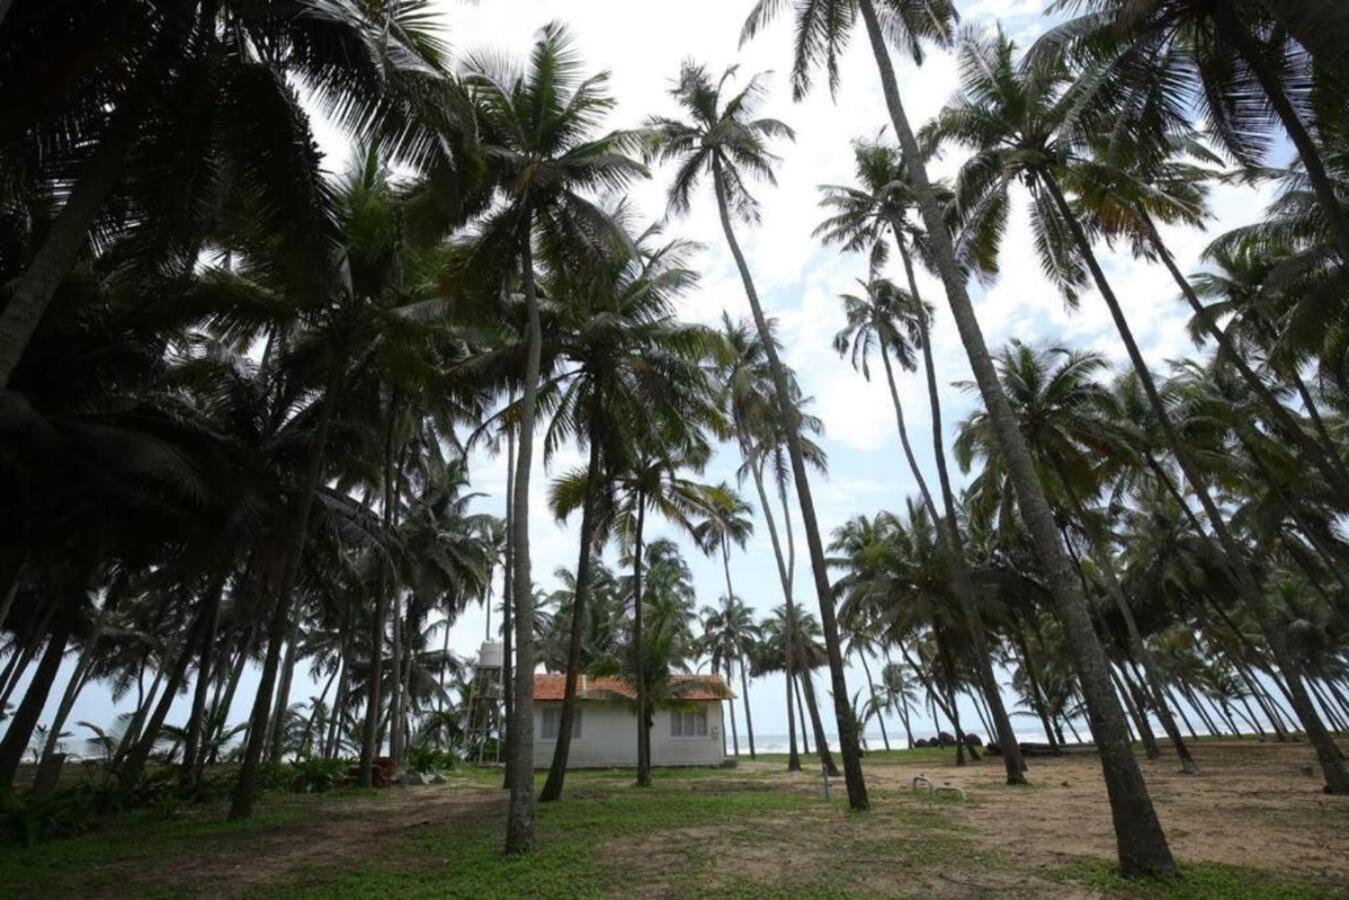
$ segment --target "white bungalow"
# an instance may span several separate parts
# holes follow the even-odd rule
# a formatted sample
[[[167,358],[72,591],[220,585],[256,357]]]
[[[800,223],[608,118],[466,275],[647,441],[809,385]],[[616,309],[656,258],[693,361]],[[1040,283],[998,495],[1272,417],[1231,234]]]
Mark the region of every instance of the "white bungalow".
[[[674,706],[654,710],[651,732],[652,763],[656,766],[720,766],[725,759],[722,701],[734,696],[719,675],[671,675],[670,694],[679,699]],[[620,679],[580,677],[568,760],[568,769],[636,766],[637,759],[637,727],[633,701],[636,697],[630,685]],[[555,750],[565,687],[564,674],[536,674],[534,680],[534,767],[549,767]]]

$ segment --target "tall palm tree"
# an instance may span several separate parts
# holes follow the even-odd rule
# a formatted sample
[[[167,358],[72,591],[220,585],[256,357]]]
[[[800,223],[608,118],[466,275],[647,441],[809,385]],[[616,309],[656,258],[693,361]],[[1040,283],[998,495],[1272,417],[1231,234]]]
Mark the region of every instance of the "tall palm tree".
[[[554,410],[545,443],[545,459],[568,433],[589,446],[589,460],[583,480],[581,543],[570,621],[572,628],[559,736],[541,802],[560,797],[570,745],[571,728],[590,580],[591,562],[598,540],[609,529],[612,510],[605,510],[607,470],[619,465],[634,431],[655,433],[670,446],[696,442],[695,432],[721,418],[704,365],[716,336],[709,330],[679,322],[672,316],[672,302],[697,279],[684,263],[689,246],[680,240],[653,246],[656,231],[652,228],[629,243],[612,243],[592,273],[559,274],[554,280],[553,302],[560,319],[550,329],[550,342],[574,365],[572,375],[552,378],[544,399]],[[555,483],[551,499],[554,511],[563,516],[577,504],[567,492],[576,488],[578,478],[571,475]]]
[[[0,388],[5,387],[57,288],[90,241],[121,231],[142,242],[139,266],[194,264],[208,227],[202,216],[220,208],[220,191],[254,199],[250,214],[308,237],[310,254],[321,254],[337,240],[330,220],[314,215],[323,186],[307,114],[293,85],[301,81],[341,129],[415,166],[462,167],[458,141],[432,139],[438,127],[453,124],[453,106],[430,112],[429,103],[446,84],[446,47],[432,29],[425,1],[355,5],[326,0],[300,4],[285,15],[245,2],[196,0],[171,6],[136,1],[120,13],[126,27],[110,32],[105,16],[52,15],[43,5],[23,4],[0,35],[0,64],[6,85],[29,100],[8,112],[0,132],[0,155],[6,166],[43,146],[39,176],[52,196],[65,199],[0,311]],[[46,55],[52,43],[85,47],[70,78],[52,78]],[[62,186],[77,171],[68,193]]]
[[[607,72],[583,78],[582,61],[564,27],[551,23],[541,31],[523,73],[494,56],[470,56],[465,81],[477,108],[483,146],[501,184],[501,207],[482,224],[478,252],[518,271],[526,305],[528,339],[518,420],[518,448],[514,474],[511,543],[515,656],[512,717],[509,725],[511,792],[506,840],[507,853],[531,851],[534,839],[532,777],[534,648],[530,628],[533,600],[529,545],[529,493],[542,349],[542,333],[534,257],[536,240],[572,241],[581,246],[616,237],[612,221],[584,192],[620,188],[646,171],[627,154],[637,145],[633,134],[619,131],[596,134],[603,118],[614,105],[606,91]]]
[[[945,454],[935,387],[935,373],[928,344],[931,312],[914,294],[904,292],[887,279],[875,279],[865,284],[866,299],[853,295],[843,295],[848,324],[835,338],[834,345],[840,354],[851,353],[853,365],[869,377],[867,355],[873,342],[878,348],[884,365],[903,451],[929,517],[937,527],[940,542],[949,558],[954,590],[961,603],[964,616],[972,638],[973,660],[984,694],[995,719],[1009,784],[1025,783],[1025,767],[992,665],[992,656],[976,600],[956,516],[955,501],[945,469]],[[911,447],[890,359],[892,352],[903,369],[916,369],[915,344],[921,345],[926,362],[934,422],[934,446],[941,475],[946,518],[941,517]],[[900,249],[907,260],[907,248]]]
[[[740,666],[742,699],[747,729],[751,759],[755,759],[752,719],[749,712],[747,658],[751,656],[758,641],[757,629],[751,611],[737,596],[727,595],[721,598],[721,607],[704,607],[700,616],[703,626],[703,644],[714,670],[719,667],[725,669],[728,685],[732,680],[733,665]],[[737,731],[732,707],[731,716],[735,754],[739,756]]]
[[[1106,120],[1102,131],[1142,132],[1173,128],[1185,118],[1186,105],[1197,107],[1208,121],[1213,135],[1245,168],[1257,170],[1272,149],[1276,121],[1296,149],[1334,237],[1342,266],[1349,260],[1349,219],[1327,173],[1325,160],[1310,128],[1314,115],[1301,82],[1306,80],[1305,63],[1288,33],[1274,23],[1260,2],[1211,3],[1206,0],[1161,0],[1142,7],[1124,0],[1090,0],[1084,3],[1059,1],[1053,8],[1082,10],[1079,15],[1050,30],[1037,41],[1036,54],[1051,63],[1066,55],[1084,66],[1088,74],[1078,82],[1088,95],[1078,101],[1099,106],[1088,115]]]
[[[702,519],[694,526],[693,535],[695,541],[706,554],[720,553],[727,590],[721,610],[705,609],[703,617],[705,630],[718,634],[729,682],[732,659],[740,666],[742,699],[751,759],[757,759],[748,697],[749,687],[745,660],[755,643],[752,614],[735,593],[731,579],[730,556],[732,542],[743,550],[753,531],[753,508],[728,484],[723,482],[707,491],[706,506]],[[732,710],[733,733],[735,723]]]
[[[1043,268],[1069,298],[1075,297],[1078,286],[1090,278],[1107,307],[1168,446],[1205,513],[1236,574],[1243,598],[1257,614],[1280,667],[1288,674],[1290,692],[1300,719],[1316,751],[1331,792],[1349,792],[1349,773],[1298,677],[1300,670],[1247,563],[1245,553],[1232,534],[1185,442],[1177,432],[1118,300],[1103,271],[1079,217],[1064,193],[1062,176],[1073,160],[1079,139],[1073,117],[1074,93],[1062,90],[1069,77],[1068,71],[1044,62],[1016,61],[1014,44],[1000,33],[986,39],[967,33],[961,47],[962,91],[939,115],[931,130],[935,139],[953,139],[974,149],[974,156],[963,165],[957,193],[966,209],[995,209],[1015,179],[1024,179],[1031,187],[1033,221]],[[969,227],[983,229],[982,217],[976,216]],[[989,233],[995,237],[1000,229],[995,223]]]
[[[982,398],[995,424],[1002,451],[1008,460],[1016,496],[1062,618],[1070,630],[1079,673],[1091,710],[1116,827],[1117,848],[1122,870],[1128,875],[1150,871],[1173,872],[1174,862],[1129,743],[1122,712],[1111,685],[1106,662],[1094,638],[1089,612],[1034,468],[1033,461],[1000,388],[998,376],[968,294],[959,258],[946,228],[944,213],[926,171],[919,143],[902,104],[887,40],[900,44],[915,61],[921,61],[923,40],[931,40],[949,46],[953,38],[954,6],[944,0],[794,0],[797,22],[793,79],[796,96],[803,96],[810,87],[811,70],[823,62],[833,89],[839,80],[838,58],[859,13],[863,20],[879,73],[887,109],[909,171],[922,220],[931,243],[932,256]],[[785,0],[760,0],[746,23],[742,40],[751,36],[789,3]]]
[[[724,99],[722,93],[736,69],[728,70],[716,83],[704,67],[687,62],[672,95],[691,117],[689,122],[659,117],[648,120],[651,157],[677,164],[668,194],[672,212],[686,212],[700,178],[711,176],[724,236],[735,260],[767,360],[773,384],[777,418],[786,442],[813,573],[830,665],[831,684],[850,807],[860,810],[868,807],[857,734],[849,706],[839,634],[832,603],[826,563],[798,429],[785,369],[780,359],[747,262],[736,238],[732,216],[751,222],[758,219],[758,206],[745,181],[751,176],[772,182],[775,157],[766,147],[769,139],[794,136],[788,126],[774,119],[753,117],[763,91],[759,78],[752,78],[740,92]]]

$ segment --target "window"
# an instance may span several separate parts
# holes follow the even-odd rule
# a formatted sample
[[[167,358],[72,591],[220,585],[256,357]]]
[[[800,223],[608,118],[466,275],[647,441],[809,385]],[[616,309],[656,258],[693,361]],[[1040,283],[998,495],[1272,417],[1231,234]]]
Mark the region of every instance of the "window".
[[[546,707],[542,709],[541,732],[541,740],[557,741],[559,735],[562,711],[561,707]],[[571,736],[573,740],[581,739],[581,731],[582,711],[579,707],[574,710],[572,722],[572,732]]]
[[[708,714],[705,706],[694,710],[671,710],[671,737],[705,737],[708,733]]]

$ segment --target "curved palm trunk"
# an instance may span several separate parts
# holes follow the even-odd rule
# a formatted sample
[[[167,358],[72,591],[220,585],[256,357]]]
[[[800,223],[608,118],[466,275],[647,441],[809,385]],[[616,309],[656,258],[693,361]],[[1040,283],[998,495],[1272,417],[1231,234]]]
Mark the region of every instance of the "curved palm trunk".
[[[1212,14],[1219,29],[1232,41],[1241,57],[1257,80],[1302,160],[1309,181],[1330,227],[1344,266],[1349,266],[1349,220],[1326,171],[1320,150],[1302,121],[1284,89],[1280,75],[1265,55],[1262,45],[1239,20],[1231,4],[1217,3],[1212,5]]]
[[[750,708],[748,698],[749,689],[748,684],[747,668],[742,655],[737,661],[739,666],[742,688],[742,704],[746,720],[747,734],[751,760],[757,759]],[[732,708],[732,720],[734,720]]]
[[[532,239],[532,215],[526,212],[521,227],[520,261],[528,318],[528,346],[519,425],[518,453],[512,502],[513,610],[516,661],[507,747],[509,798],[505,851],[510,855],[531,852],[534,846],[533,749],[533,682],[535,663],[533,627],[533,588],[529,539],[529,494],[538,388],[541,364],[542,336],[539,306],[533,268]]]
[[[577,686],[580,672],[585,614],[590,588],[596,515],[601,493],[601,443],[598,392],[591,395],[589,437],[590,442],[586,492],[582,512],[579,555],[573,603],[563,701],[555,750],[546,781],[539,798],[540,802],[550,802],[560,798],[565,778],[577,697]]]
[[[140,102],[127,101],[123,103],[76,182],[69,196],[26,270],[14,283],[8,301],[0,312],[0,390],[6,387],[55,292],[85,246],[89,232],[104,202],[117,185],[140,122]],[[132,90],[145,91],[146,84]]]
[[[1182,764],[1182,773],[1189,775],[1199,775],[1199,770],[1167,705],[1163,679],[1151,651],[1144,641],[1118,578],[1114,563],[1102,542],[1093,536],[1087,542],[1094,563],[1105,579],[1108,594],[1125,624],[1131,651],[1142,663],[1146,679],[1147,690],[1141,691],[1142,698],[1156,713]],[[1065,491],[1075,509],[1080,522],[1089,522],[1084,506],[1066,478],[1064,484]],[[1149,745],[1149,758],[1153,757],[1155,742]]]
[[[1066,223],[1108,308],[1151,407],[1160,424],[1168,446],[1197,497],[1233,571],[1242,597],[1254,613],[1276,662],[1287,678],[1291,702],[1316,752],[1324,774],[1328,793],[1349,795],[1349,774],[1342,757],[1312,704],[1303,684],[1301,667],[1288,646],[1281,626],[1247,566],[1242,549],[1231,535],[1224,518],[1209,493],[1183,442],[1176,431],[1135,340],[1132,331],[1091,247],[1090,242],[1052,174],[1045,172],[1040,179]]]
[[[748,678],[742,654],[737,653],[742,685],[742,701],[746,721],[748,742],[751,759],[756,759],[752,721],[748,699]],[[723,534],[721,538],[724,577],[726,582],[728,599],[733,601],[735,597],[729,566],[730,551],[727,537]],[[730,708],[733,736],[735,732],[734,705],[732,700]],[[730,659],[727,663],[727,681],[729,687],[731,678],[730,667]],[[739,757],[738,740],[736,744],[736,756]],[[737,645],[741,637],[737,633]]]
[[[24,696],[14,714],[8,721],[4,738],[0,742],[0,788],[11,788],[18,768],[49,695],[62,661],[69,638],[69,629],[62,623],[53,631]]]
[[[882,708],[879,702],[874,682],[866,658],[865,650],[861,650],[858,654],[861,659],[868,687],[871,703],[882,732],[883,742],[886,751],[890,752],[891,748],[882,712]]]
[[[879,70],[885,99],[912,179],[937,266],[979,390],[995,428],[1000,449],[1008,464],[1023,518],[1038,553],[1067,634],[1097,740],[1115,828],[1120,866],[1127,876],[1149,871],[1172,872],[1176,867],[1137,762],[1127,741],[1122,710],[1110,686],[1106,660],[1094,634],[1084,597],[1079,593],[1027,446],[999,383],[997,373],[970,301],[941,210],[927,178],[918,144],[902,107],[883,32],[872,0],[858,0]]]
[[[504,715],[498,748],[503,744],[508,745],[513,713],[513,620],[512,609],[514,602],[514,523],[513,516],[516,450],[514,430],[507,430],[507,500],[505,513],[506,535],[503,564],[503,599],[502,622],[503,647],[502,686],[502,707]],[[509,789],[512,783],[513,769],[511,757],[508,752],[504,758],[503,789]],[[513,390],[508,395],[508,402],[513,402]]]
[[[1293,36],[1311,56],[1317,65],[1338,78],[1343,85],[1349,86],[1349,55],[1345,55],[1344,48],[1349,45],[1349,5],[1332,0],[1313,2],[1309,0],[1261,0],[1263,5],[1286,31]]]
[[[750,467],[773,551],[784,595],[788,622],[795,622],[793,594],[788,576],[772,511],[763,482],[762,472],[758,460],[752,460]],[[795,654],[789,628],[784,634],[784,676],[787,683],[787,709],[789,748],[788,771],[799,771],[801,767],[796,738],[796,717],[792,701],[794,664]],[[748,444],[742,441],[744,453],[749,456]]]
[[[830,674],[841,753],[850,808],[863,811],[869,807],[865,782],[860,761],[860,748],[849,704],[838,629],[826,560],[817,522],[794,411],[788,408],[790,394],[784,368],[779,358],[748,267],[735,236],[729,214],[724,181],[719,166],[714,166],[713,175],[722,227],[738,268],[761,341],[764,346],[775,388],[779,424],[783,428],[802,516],[818,599]]]
[[[373,766],[381,746],[380,729],[384,672],[384,641],[388,626],[389,605],[393,589],[391,565],[386,555],[380,562],[380,580],[370,634],[370,670],[359,769],[359,783],[366,788],[373,785]],[[381,528],[386,540],[385,554],[392,553],[392,536],[396,504],[394,469],[394,450],[399,392],[395,387],[391,392],[384,442]]]
[[[1057,753],[1059,746],[1050,719],[1034,662],[1027,645],[1020,616],[1013,613],[1012,635],[1025,670],[1035,711],[1040,719],[1050,748]]]
[[[731,723],[732,743],[732,748],[735,756],[738,760],[739,753],[738,728],[735,718],[733,701],[730,702],[729,718]],[[725,665],[726,681],[729,686],[732,682],[732,663],[729,657],[725,661]],[[723,730],[723,751],[725,751],[725,735]]]
[[[269,730],[269,741],[268,760],[271,765],[280,764],[285,747],[286,727],[290,711],[289,699],[291,694],[294,670],[298,656],[298,646],[300,634],[300,622],[301,614],[293,616],[280,671],[280,681],[276,692]]]
[[[803,752],[808,756],[811,752],[808,731],[809,716],[806,710],[804,701],[802,697],[800,672],[794,672],[791,679],[791,684],[795,694],[795,699],[800,727]]]
[[[192,705],[187,724],[183,755],[180,770],[180,787],[190,794],[195,787],[201,743],[205,728],[208,692],[212,676],[211,662],[214,655],[219,622],[220,605],[219,593],[203,629],[200,646],[198,667]],[[221,575],[219,588],[222,593],[227,575]]]
[[[1138,210],[1150,242],[1180,290],[1192,311],[1218,346],[1224,358],[1231,362],[1247,385],[1269,413],[1271,420],[1281,434],[1296,444],[1334,488],[1342,503],[1349,499],[1349,472],[1334,445],[1324,438],[1319,441],[1306,433],[1245,360],[1240,351],[1206,311],[1188,280],[1180,271],[1149,215],[1144,210]]]
[[[1002,749],[1007,784],[1026,784],[1025,771],[1027,767],[1005,706],[993,667],[992,653],[977,602],[972,579],[964,553],[964,543],[959,524],[959,514],[946,463],[940,399],[927,317],[920,313],[918,320],[931,417],[933,450],[946,516],[938,517],[930,496],[924,487],[924,496],[934,523],[940,523],[939,534],[951,563],[955,590],[972,637],[972,661],[980,681],[980,687],[993,717],[998,741]],[[911,293],[917,302],[922,303],[908,249],[898,228],[894,229]]]
[[[298,505],[286,544],[283,568],[269,630],[268,648],[250,718],[243,761],[233,796],[229,819],[250,818],[255,797],[257,778],[264,748],[270,705],[280,660],[280,650],[288,629],[293,591],[297,580],[314,499],[321,485],[327,446],[344,377],[345,359],[335,359],[332,363],[322,402],[317,430],[310,452]]]
[[[647,787],[651,785],[651,769],[647,699],[644,665],[642,598],[643,586],[643,539],[645,512],[645,495],[639,488],[637,496],[637,517],[633,559],[634,610],[633,628],[637,705],[636,713],[638,762],[637,767],[637,787]]]
[[[803,736],[808,722],[816,741],[816,750],[822,765],[830,776],[836,777],[840,774],[835,764],[832,752],[828,744],[815,696],[813,684],[813,668],[810,668],[809,676],[804,679],[804,689],[807,693],[806,713],[801,716]],[[795,561],[795,549],[790,505],[788,500],[786,485],[780,483],[778,493],[783,513],[783,529],[787,551],[785,571],[789,584],[793,577]],[[798,662],[804,660],[804,649],[798,645],[796,651]],[[798,673],[799,681],[802,676]]]

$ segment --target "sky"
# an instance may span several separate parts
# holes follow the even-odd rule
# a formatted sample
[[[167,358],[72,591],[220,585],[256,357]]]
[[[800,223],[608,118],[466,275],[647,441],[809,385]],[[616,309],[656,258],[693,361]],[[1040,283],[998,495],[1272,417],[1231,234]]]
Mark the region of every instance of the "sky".
[[[757,187],[763,221],[737,229],[767,313],[778,320],[785,360],[796,372],[822,423],[830,472],[811,478],[823,539],[852,516],[900,509],[917,488],[900,451],[890,399],[878,371],[869,383],[832,349],[831,338],[844,325],[839,293],[855,291],[867,260],[824,247],[810,234],[822,218],[817,185],[853,181],[852,139],[875,137],[888,122],[873,58],[861,27],[841,62],[841,87],[834,98],[822,83],[803,102],[792,102],[788,80],[793,22],[786,14],[744,47],[739,46],[740,29],[753,0],[688,0],[682,4],[607,0],[499,0],[479,3],[439,0],[438,13],[455,58],[486,50],[524,60],[539,28],[552,20],[567,23],[591,71],[608,70],[616,106],[607,127],[636,128],[650,115],[677,113],[668,92],[683,60],[694,59],[716,72],[738,64],[740,76],[768,71],[762,114],[782,119],[796,130],[796,141],[779,143],[778,184]],[[1017,199],[1002,251],[1002,275],[991,287],[971,289],[989,347],[997,348],[1012,340],[1101,351],[1119,364],[1126,361],[1105,307],[1092,291],[1071,311],[1039,271],[1022,194]],[[1188,311],[1164,268],[1101,249],[1102,261],[1152,367],[1195,352],[1185,328]],[[666,233],[702,243],[692,265],[703,273],[699,286],[681,300],[679,313],[687,320],[716,325],[724,312],[746,319],[750,312],[719,225],[710,185],[704,185],[687,216],[668,223]],[[573,447],[556,455],[548,469],[538,460],[531,486],[531,547],[535,580],[546,592],[555,586],[554,570],[576,565],[578,518],[558,524],[544,501],[549,479],[583,460]],[[933,341],[949,447],[953,427],[971,412],[972,400],[958,385],[971,375],[937,280],[920,273],[919,290],[938,308]],[[1207,229],[1162,231],[1183,272],[1198,271],[1202,249],[1212,236],[1257,218],[1269,197],[1248,188],[1217,188],[1211,198],[1214,216]],[[954,55],[933,50],[921,68],[894,56],[904,105],[915,128],[931,118],[959,87]],[[757,514],[755,535],[731,561],[736,593],[762,618],[783,601],[770,545]],[[965,25],[1002,28],[1024,48],[1045,28],[1041,0],[965,0],[957,4]],[[934,479],[925,388],[919,375],[901,375],[899,389],[925,478]],[[761,735],[786,732],[781,676],[756,679],[749,690],[755,731]],[[668,526],[656,524],[650,534],[679,540],[692,569],[700,605],[714,605],[725,592],[719,560],[706,558]],[[480,511],[504,512],[505,460],[475,453],[469,467]],[[648,221],[663,219],[669,171],[655,170],[651,179],[631,185],[630,198]],[[484,613],[474,607],[451,628],[450,646],[461,655],[473,655],[486,634]],[[71,719],[110,723],[115,712],[105,691],[87,689]],[[345,166],[348,142],[329,126],[314,123],[327,168],[338,173]],[[734,483],[739,454],[729,445],[721,447],[701,478]],[[819,615],[805,553],[796,571],[795,597]],[[951,150],[933,166],[933,175],[952,177],[961,157]],[[245,717],[255,680],[241,685],[231,720]],[[854,661],[847,673],[850,692],[866,686],[861,666]],[[306,699],[319,690],[301,676],[291,701]],[[822,704],[827,704],[827,672],[816,678]],[[169,721],[184,719],[188,700],[181,697]],[[1018,731],[1034,733],[1030,719],[1018,719]],[[962,717],[968,729],[978,719],[966,708]]]

